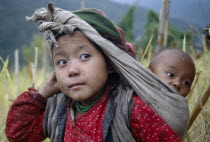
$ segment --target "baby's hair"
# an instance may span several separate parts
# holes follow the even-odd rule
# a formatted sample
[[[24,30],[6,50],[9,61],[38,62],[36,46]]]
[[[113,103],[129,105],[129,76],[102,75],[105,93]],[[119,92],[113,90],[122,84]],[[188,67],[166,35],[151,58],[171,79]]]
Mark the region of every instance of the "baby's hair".
[[[194,62],[189,54],[186,53],[180,50],[172,48],[162,48],[164,49],[157,50],[152,57],[149,64],[149,68],[151,68],[151,65],[152,67],[156,60],[154,59],[163,52],[167,51],[171,51],[169,50],[173,51],[177,51],[183,54],[183,56],[187,57],[194,65]]]
[[[157,56],[161,53],[165,51],[171,50],[178,51],[181,53],[182,53],[188,57],[191,58],[190,55],[180,50],[173,48],[164,48],[162,49],[161,49],[155,52],[152,58],[156,57]]]

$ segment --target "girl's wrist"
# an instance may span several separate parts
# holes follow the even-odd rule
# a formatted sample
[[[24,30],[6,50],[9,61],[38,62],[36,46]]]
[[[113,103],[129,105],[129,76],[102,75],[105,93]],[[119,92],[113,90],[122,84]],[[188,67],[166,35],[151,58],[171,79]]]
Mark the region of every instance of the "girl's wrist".
[[[49,90],[47,89],[40,88],[42,89],[38,90],[39,95],[40,94],[47,99],[51,96],[50,92],[46,90]]]
[[[43,95],[39,93],[39,91],[31,87],[29,88],[28,89],[29,93],[33,98],[42,103],[46,104],[47,100],[47,98],[43,96]]]

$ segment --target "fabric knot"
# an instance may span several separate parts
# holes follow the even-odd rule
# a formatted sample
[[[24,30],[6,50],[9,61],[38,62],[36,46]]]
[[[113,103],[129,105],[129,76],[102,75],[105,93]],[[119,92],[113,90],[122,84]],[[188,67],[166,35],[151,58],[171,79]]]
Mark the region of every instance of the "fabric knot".
[[[128,46],[128,51],[131,55],[135,56],[136,54],[135,48],[131,43],[127,42],[126,43],[127,48]]]
[[[53,16],[54,8],[54,4],[52,3],[48,3],[48,7],[47,5],[48,9],[47,7],[47,13],[45,19],[46,17],[46,21],[53,21]]]
[[[53,46],[54,45],[57,49],[59,47],[58,43],[57,43],[55,38],[54,35],[51,30],[48,30],[44,32],[44,37],[46,41],[47,39],[48,45],[48,46],[51,50]]]

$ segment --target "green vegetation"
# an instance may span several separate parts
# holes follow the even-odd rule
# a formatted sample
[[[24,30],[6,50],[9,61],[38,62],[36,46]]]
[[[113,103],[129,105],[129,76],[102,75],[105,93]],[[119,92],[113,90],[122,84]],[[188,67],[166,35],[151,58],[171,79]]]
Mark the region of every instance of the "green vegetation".
[[[42,58],[41,58],[43,55],[43,49],[42,51],[43,44],[42,46],[43,42],[43,37],[41,36],[35,35],[33,39],[31,44],[27,46],[27,45],[22,46],[21,50],[23,54],[23,56],[26,61],[30,61],[32,62],[34,60],[35,56],[34,51],[35,53],[35,48],[38,48],[39,52],[37,53],[39,53],[38,58],[40,63],[41,61]]]
[[[150,10],[148,13],[148,15],[147,24],[145,26],[144,33],[139,43],[137,43],[137,45],[144,49],[148,43],[148,42],[152,35],[154,38],[151,44],[154,48],[157,43],[158,32],[159,22],[159,15],[153,11]],[[176,48],[181,48],[182,46],[182,40],[184,37],[184,36],[186,37],[187,45],[190,45],[191,43],[191,37],[189,32],[184,32],[180,31],[174,27],[174,26],[169,23],[168,30],[168,34],[167,47]]]
[[[23,92],[27,90],[27,87],[34,86],[38,89],[42,86],[46,76],[43,72],[42,68],[37,68],[37,69],[34,75],[37,78],[34,80],[32,79],[31,74],[31,70],[29,66],[23,66],[20,71],[17,77],[13,71],[8,71],[8,64],[9,60],[3,61],[1,58],[1,61],[4,65],[0,72],[0,101],[1,105],[0,110],[1,115],[0,122],[0,142],[6,142],[5,129],[6,117],[10,106],[16,97]],[[200,58],[192,58],[195,62],[197,70],[196,79],[194,83],[194,86],[190,94],[187,98],[191,112],[195,105],[205,91],[209,83],[210,85],[210,55],[209,57],[210,51],[206,50]],[[210,113],[210,100],[208,100],[206,104],[203,106],[201,111],[197,118],[194,122],[192,126],[187,133],[184,139],[185,142],[191,142],[196,141],[203,142],[207,142],[209,141],[208,137],[210,129],[209,125]],[[144,66],[148,66],[149,59],[145,58],[140,61]],[[50,74],[51,70],[49,67],[47,71],[47,76]],[[19,84],[15,83],[18,76],[18,83]],[[194,57],[195,57],[195,54],[190,54]],[[7,84],[7,87],[4,85]]]
[[[135,6],[132,6],[125,15],[122,19],[118,24],[118,26],[122,28],[125,33],[125,36],[128,42],[134,42],[134,14]]]
[[[5,127],[7,114],[10,106],[17,96],[23,92],[27,90],[28,87],[33,86],[38,90],[43,84],[43,83],[52,70],[49,66],[45,67],[43,66],[46,62],[44,64],[43,57],[43,51],[42,47],[46,46],[40,36],[34,36],[34,38],[29,45],[22,46],[20,53],[21,57],[22,55],[27,63],[26,62],[21,65],[18,74],[15,73],[14,70],[9,70],[8,66],[10,62],[8,58],[4,60],[0,58],[0,73],[0,115],[1,113],[0,122],[0,142],[7,142],[5,134]],[[203,44],[203,52],[199,54],[195,52],[195,49],[191,45],[191,38],[189,32],[184,32],[177,30],[174,26],[169,25],[168,30],[168,47],[172,47],[182,49],[192,56],[195,63],[197,72],[193,87],[191,92],[187,98],[189,105],[190,111],[191,113],[197,103],[205,92],[207,87],[210,83],[210,50]],[[134,39],[134,29],[133,25],[134,21],[133,12],[134,14],[135,7],[131,7],[119,23],[119,25],[125,32],[126,37],[129,42],[136,43],[136,45],[140,47],[137,52],[139,57],[142,57],[140,62],[143,66],[147,67],[156,44],[157,39],[158,23],[158,16],[154,11],[149,11],[147,25],[146,23],[144,34],[139,41],[136,42]],[[202,105],[202,109],[198,116],[195,120],[183,139],[184,142],[192,142],[196,141],[201,142],[206,142],[210,141],[210,126],[209,122],[210,118],[210,98],[206,103]]]

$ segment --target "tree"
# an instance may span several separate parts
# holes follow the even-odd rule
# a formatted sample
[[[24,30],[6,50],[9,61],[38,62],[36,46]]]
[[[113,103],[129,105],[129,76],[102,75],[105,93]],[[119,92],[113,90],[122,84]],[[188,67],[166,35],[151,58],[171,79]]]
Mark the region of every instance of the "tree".
[[[84,9],[85,7],[85,0],[81,0],[80,4],[81,2],[81,9]]]
[[[157,42],[158,38],[157,39],[158,35],[159,21],[158,19],[159,15],[153,11],[152,10],[148,12],[148,16],[147,25],[146,23],[145,28],[143,36],[141,38],[140,42],[140,46],[144,49],[145,49],[151,37],[153,36],[152,47],[156,47]],[[191,42],[191,40],[190,33],[188,32],[180,31],[172,25],[169,22],[168,29],[168,34],[167,43],[167,47],[177,48],[181,48],[182,46],[182,42],[185,34],[187,44]]]
[[[130,42],[134,42],[134,16],[135,6],[130,7],[129,9],[121,20],[119,21],[118,26],[122,28],[124,30],[125,34],[126,40]]]
[[[148,12],[148,16],[147,23],[145,26],[144,33],[142,37],[141,36],[140,45],[143,49],[145,49],[148,43],[149,39],[153,36],[154,41],[153,39],[152,44],[153,45],[155,45],[157,40],[158,28],[159,24],[157,23],[159,22],[158,18],[158,14],[151,10]]]
[[[169,4],[169,0],[162,0],[162,7],[161,12],[159,18],[159,23],[158,38],[158,43],[157,50],[161,49],[162,47],[163,49],[164,37],[168,36],[166,35],[165,35],[168,29],[164,29],[169,26],[166,26],[168,20]]]
[[[24,58],[28,63],[28,61],[33,63],[35,58],[35,48],[38,48],[38,63],[42,63],[43,64],[44,49],[43,46],[48,46],[43,44],[44,42],[43,37],[39,35],[35,35],[31,43],[29,44],[31,45],[25,45],[21,47],[21,50]]]

